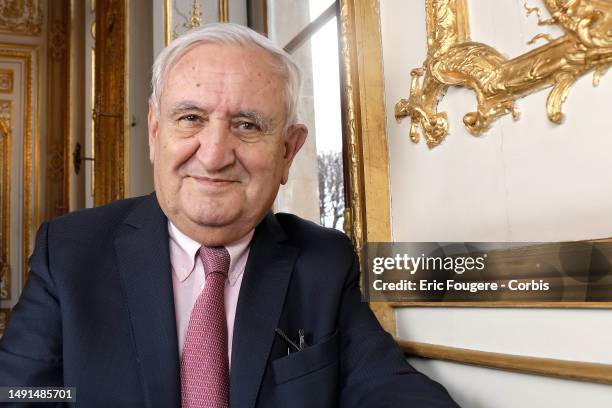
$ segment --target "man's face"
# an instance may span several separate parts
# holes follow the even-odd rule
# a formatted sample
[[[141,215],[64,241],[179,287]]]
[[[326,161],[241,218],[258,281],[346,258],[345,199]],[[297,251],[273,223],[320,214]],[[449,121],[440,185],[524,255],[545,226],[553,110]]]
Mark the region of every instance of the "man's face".
[[[150,159],[153,164],[156,194],[164,212],[175,225],[190,237],[206,245],[223,245],[238,239],[255,227],[271,206],[281,183],[286,183],[292,160],[304,142],[307,132],[303,125],[294,125],[284,134],[286,115],[284,74],[278,61],[259,48],[209,44],[199,44],[184,54],[168,72],[162,93],[158,117],[154,105],[149,106],[149,137]]]

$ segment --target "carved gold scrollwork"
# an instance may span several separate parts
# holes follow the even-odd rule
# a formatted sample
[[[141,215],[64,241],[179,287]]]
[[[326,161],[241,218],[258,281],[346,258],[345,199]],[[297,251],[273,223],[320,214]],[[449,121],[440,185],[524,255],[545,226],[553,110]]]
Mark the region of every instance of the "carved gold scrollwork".
[[[96,0],[95,82],[94,105],[92,115],[94,131],[94,156],[96,160],[94,170],[94,205],[102,205],[124,197],[127,190],[128,174],[126,164],[129,160],[129,145],[126,141],[127,125],[128,63],[127,39],[126,34],[129,30],[127,13],[129,2],[125,0]]]
[[[6,322],[7,324],[10,312],[10,310],[8,309],[0,309],[0,336],[2,335],[6,327]]]
[[[49,46],[50,56],[52,60],[57,61],[61,60],[65,57],[66,51],[66,31],[64,22],[57,20],[52,23],[49,33]]]
[[[2,259],[0,259],[0,299],[9,299],[9,283],[8,278],[10,274],[10,268],[9,264]]]
[[[11,144],[12,108],[12,102],[9,100],[0,100],[0,300],[6,300],[10,298],[10,266],[9,262],[10,250],[10,194],[11,190],[10,185],[11,170],[10,165]]]
[[[40,35],[43,19],[41,6],[39,0],[0,0],[0,31],[13,34],[36,35]]]
[[[13,91],[13,71],[9,69],[0,69],[0,93],[12,93]]]
[[[14,44],[0,43],[0,57],[19,61],[23,68],[19,85],[23,96],[19,109],[23,111],[22,120],[22,130],[18,140],[22,147],[21,183],[23,190],[22,198],[20,203],[23,220],[21,228],[22,234],[20,238],[23,243],[20,256],[22,260],[17,267],[21,272],[24,283],[27,275],[27,260],[31,254],[34,241],[34,229],[39,216],[39,208],[34,198],[35,193],[39,186],[39,181],[32,175],[40,173],[34,155],[39,149],[40,132],[36,123],[40,123],[40,119],[37,114],[38,110],[38,98],[41,93],[38,81],[36,79],[40,71],[39,48],[35,46],[23,44]],[[10,199],[2,203],[3,210],[8,215]],[[2,238],[2,244],[8,248],[7,242],[10,237],[8,231],[5,235],[7,239]],[[7,156],[7,161],[9,172],[12,166],[8,162],[11,156]],[[0,112],[4,112],[3,103],[0,103]],[[4,190],[3,195],[7,197],[11,195]],[[9,124],[7,135],[12,131]],[[4,255],[4,259],[8,260],[8,255]],[[6,277],[10,282],[11,276]],[[3,138],[9,140],[12,138]]]
[[[347,207],[344,214],[345,222],[344,229],[354,244],[356,251],[360,253],[365,243],[364,228],[365,221],[363,217],[364,208],[362,197],[363,174],[360,168],[360,146],[361,142],[359,128],[361,119],[359,110],[358,91],[359,84],[355,65],[356,61],[354,14],[354,6],[351,1],[343,1],[339,11],[341,32],[340,43],[340,54],[343,61],[343,71],[341,77],[343,92],[341,96],[344,110],[343,131],[348,142],[346,146],[348,157],[345,161],[349,175],[350,173],[347,200]]]
[[[547,99],[547,115],[553,123],[560,124],[563,119],[562,107],[570,88],[582,75],[594,71],[593,84],[597,85],[600,78],[612,64],[612,2],[608,0],[542,0],[551,17],[542,20],[540,9],[525,5],[527,15],[533,13],[537,15],[539,25],[556,25],[566,33],[562,36],[553,40],[549,35],[540,34],[533,38],[530,43],[543,38],[547,43],[531,51],[512,59],[508,59],[490,45],[469,41],[467,17],[467,7],[464,0],[426,0],[428,47],[428,55],[422,67],[411,71],[412,78],[409,98],[400,100],[395,107],[395,117],[399,120],[407,116],[411,117],[410,139],[415,143],[419,141],[419,127],[429,147],[433,148],[441,143],[448,134],[449,130],[446,113],[437,111],[437,105],[450,85],[472,88],[477,95],[477,110],[464,115],[463,122],[468,131],[475,136],[481,135],[489,129],[493,122],[501,116],[510,113],[516,121],[520,117],[515,105],[516,100],[547,87],[553,87]]]
[[[184,28],[191,29],[202,26],[202,14],[200,10],[200,4],[199,0],[193,0],[192,3],[191,13],[189,18],[184,24]]]

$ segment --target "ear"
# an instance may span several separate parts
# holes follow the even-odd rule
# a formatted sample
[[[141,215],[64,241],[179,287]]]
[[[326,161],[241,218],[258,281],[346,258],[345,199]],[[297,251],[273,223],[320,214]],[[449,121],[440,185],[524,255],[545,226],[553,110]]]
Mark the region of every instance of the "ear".
[[[148,131],[149,153],[150,161],[153,165],[155,154],[155,144],[157,136],[158,129],[159,123],[157,116],[157,108],[155,104],[150,99],[149,103],[148,120]]]
[[[290,167],[297,153],[305,143],[308,132],[308,130],[306,126],[302,124],[291,125],[284,138],[284,150],[285,148],[283,159],[283,172],[281,180],[281,184],[286,184],[288,180]]]

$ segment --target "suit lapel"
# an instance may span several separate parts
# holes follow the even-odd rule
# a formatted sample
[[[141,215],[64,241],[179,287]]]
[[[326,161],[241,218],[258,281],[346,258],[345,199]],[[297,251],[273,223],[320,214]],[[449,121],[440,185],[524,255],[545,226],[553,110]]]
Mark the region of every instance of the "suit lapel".
[[[269,213],[257,228],[252,242],[238,301],[233,338],[232,361],[230,380],[230,407],[254,407],[278,325],[292,271],[298,254],[298,249],[285,243],[286,236],[273,214]]]
[[[169,257],[167,221],[153,193],[128,215],[119,230],[115,242],[118,266],[127,300],[128,311],[131,322],[136,351],[145,395],[146,406],[175,407],[180,405],[180,373],[171,272]]]

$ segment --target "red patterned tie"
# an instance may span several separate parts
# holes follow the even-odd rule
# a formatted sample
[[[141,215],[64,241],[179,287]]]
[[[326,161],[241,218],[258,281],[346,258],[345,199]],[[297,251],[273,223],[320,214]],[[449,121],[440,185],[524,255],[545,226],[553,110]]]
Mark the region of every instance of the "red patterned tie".
[[[208,247],[202,246],[198,252],[203,264],[206,276],[205,287],[196,301],[191,314],[184,346],[181,363],[182,408],[227,408],[229,404],[229,370],[227,344],[227,326],[224,301],[224,290],[230,263],[230,257],[228,251],[223,247]]]

